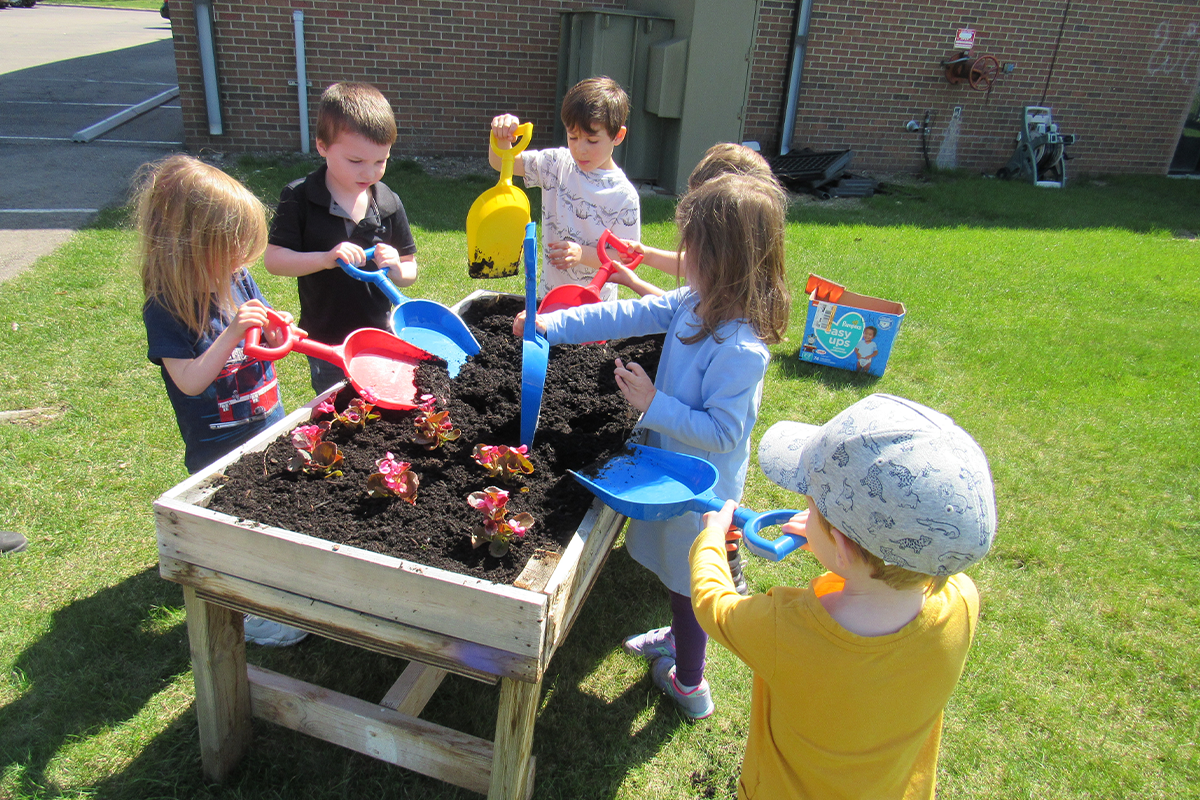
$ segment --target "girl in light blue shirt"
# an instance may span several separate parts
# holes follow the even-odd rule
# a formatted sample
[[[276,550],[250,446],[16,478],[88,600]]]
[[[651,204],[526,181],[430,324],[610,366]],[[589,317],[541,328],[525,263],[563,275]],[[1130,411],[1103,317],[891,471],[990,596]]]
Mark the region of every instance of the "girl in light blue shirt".
[[[650,446],[702,457],[714,464],[720,474],[715,490],[721,498],[740,500],[749,461],[750,434],[757,417],[769,352],[766,345],[781,342],[791,308],[784,263],[785,202],[777,184],[753,177],[727,174],[706,182],[682,198],[675,213],[681,239],[682,268],[688,284],[662,296],[591,304],[538,316],[537,323],[551,345],[599,341],[666,332],[658,373],[652,380],[638,364],[616,360],[615,378],[624,398],[640,411]],[[625,536],[629,555],[655,573],[669,590],[672,625],[626,639],[625,650],[650,660],[653,679],[692,719],[706,718],[715,710],[703,669],[707,637],[698,625],[690,604],[689,548],[701,527],[698,513],[691,513],[664,521],[631,521]],[[524,331],[523,313],[513,327],[518,336]]]

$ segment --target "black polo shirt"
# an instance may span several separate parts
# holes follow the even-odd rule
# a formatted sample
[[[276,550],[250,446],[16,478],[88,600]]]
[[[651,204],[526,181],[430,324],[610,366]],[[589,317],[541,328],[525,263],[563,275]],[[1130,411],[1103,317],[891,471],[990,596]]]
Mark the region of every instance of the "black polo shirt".
[[[381,242],[391,245],[402,255],[415,255],[416,247],[400,198],[382,182],[373,185],[373,201],[363,220],[355,225],[333,201],[325,182],[327,166],[323,165],[306,177],[289,183],[281,192],[279,204],[272,222],[269,240],[271,244],[299,252],[327,252],[342,242],[349,241],[365,248]],[[299,323],[313,340],[335,345],[343,342],[349,333],[361,327],[388,328],[392,306],[387,297],[375,285],[357,280],[336,267],[297,278],[301,312]],[[366,269],[376,269],[374,262],[369,262]]]

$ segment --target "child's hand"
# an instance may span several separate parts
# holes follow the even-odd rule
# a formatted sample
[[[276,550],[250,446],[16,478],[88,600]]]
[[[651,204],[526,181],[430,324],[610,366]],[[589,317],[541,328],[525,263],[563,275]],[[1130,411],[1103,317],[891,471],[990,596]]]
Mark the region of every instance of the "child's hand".
[[[514,318],[513,331],[514,335],[519,338],[523,337],[526,318],[526,312],[522,311]],[[546,326],[540,319],[535,316],[536,331],[544,336],[546,330]]]
[[[620,262],[612,261],[613,271],[608,280],[609,282],[635,289],[635,281],[636,277],[633,271]]]
[[[268,321],[267,307],[260,301],[255,298],[247,301],[239,307],[229,327],[233,329],[238,340],[242,338],[247,330],[256,327],[266,328]]]
[[[809,516],[809,510],[804,510],[799,512],[781,526],[781,531],[786,534],[791,534],[800,536],[806,539],[805,544],[801,545],[799,549],[811,551],[808,542],[809,535],[807,531],[807,523]]]
[[[551,264],[560,270],[566,270],[580,263],[583,254],[582,246],[577,243],[568,241],[549,242],[548,249],[548,257]]]
[[[293,318],[291,314],[277,309],[276,313],[284,320],[281,325],[271,324],[263,328],[263,337],[269,347],[276,348],[285,344],[289,340],[288,332],[293,324]],[[307,332],[297,327],[295,329],[300,337],[307,337]]]
[[[417,264],[414,256],[402,257],[394,247],[383,243],[377,243],[372,258],[379,269],[387,274],[392,283],[400,287],[406,287],[414,283],[417,277]]]
[[[338,261],[339,259],[352,266],[364,266],[367,260],[363,248],[350,242],[342,242],[329,251],[330,261],[326,268],[331,269],[339,268]]]
[[[400,260],[400,255],[396,249],[384,243],[376,243],[372,259],[381,270],[388,270],[398,267]]]
[[[520,121],[516,116],[509,114],[504,114],[494,117],[491,124],[491,131],[500,145],[511,145],[516,137],[516,129],[520,125]]]
[[[626,240],[621,240],[625,247],[627,252],[621,251],[617,251],[620,262],[623,265],[630,263],[639,255],[644,256],[646,251],[643,245],[640,241]]]
[[[703,529],[716,528],[726,531],[726,549],[731,552],[736,549],[738,540],[742,538],[742,532],[733,526],[733,520],[734,514],[738,507],[738,502],[731,500],[727,500],[721,510],[706,512],[702,517]]]
[[[626,400],[640,412],[645,413],[653,401],[656,391],[652,381],[642,367],[634,362],[624,363],[619,358],[615,360],[616,368],[614,372],[617,384]]]

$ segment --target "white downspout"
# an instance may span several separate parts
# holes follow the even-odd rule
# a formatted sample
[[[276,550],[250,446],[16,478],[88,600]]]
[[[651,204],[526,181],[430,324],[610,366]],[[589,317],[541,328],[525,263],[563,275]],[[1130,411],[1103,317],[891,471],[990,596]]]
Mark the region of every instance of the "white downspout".
[[[780,141],[780,155],[788,153],[794,132],[801,78],[807,44],[813,0],[801,0],[796,26],[791,64],[789,71],[789,82]]]
[[[217,79],[215,42],[213,36],[211,0],[195,0],[194,11],[205,95],[207,115],[210,135],[222,135],[223,129],[220,108],[219,88]]]
[[[308,82],[306,76],[304,36],[304,12],[296,9],[293,14],[296,62],[296,81],[299,105],[299,115],[301,152],[307,155],[310,151],[309,115],[308,106]]]

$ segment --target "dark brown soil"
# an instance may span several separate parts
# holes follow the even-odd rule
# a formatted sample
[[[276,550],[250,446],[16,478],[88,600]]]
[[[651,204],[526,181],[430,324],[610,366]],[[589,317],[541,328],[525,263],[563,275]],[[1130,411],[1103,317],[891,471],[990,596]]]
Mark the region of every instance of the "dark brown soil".
[[[229,467],[223,487],[213,496],[211,508],[234,516],[500,583],[512,583],[536,548],[559,550],[569,541],[594,497],[567,473],[568,469],[580,470],[619,451],[630,434],[638,416],[617,389],[612,369],[615,357],[639,363],[654,376],[662,346],[662,336],[617,340],[602,344],[556,346],[551,349],[539,425],[530,457],[536,471],[507,485],[499,484],[470,458],[476,443],[517,446],[520,436],[521,340],[512,335],[512,319],[525,306],[522,299],[505,295],[475,301],[463,316],[483,349],[451,380],[442,365],[421,366],[417,382],[422,391],[438,397],[437,409],[447,409],[462,437],[431,452],[415,442],[414,412],[381,410],[381,418],[352,433],[335,424],[326,438],[335,442],[343,453],[342,476],[328,479],[286,471],[294,449],[284,436],[261,453],[250,454]],[[496,484],[509,491],[511,515],[525,511],[533,515],[537,523],[501,558],[490,556],[486,545],[474,550],[469,536],[483,516],[467,504],[467,495]],[[366,494],[367,476],[377,471],[375,462],[390,451],[398,459],[409,462],[421,481],[415,506],[398,499],[372,499]],[[347,387],[334,400],[340,411],[356,393]]]

